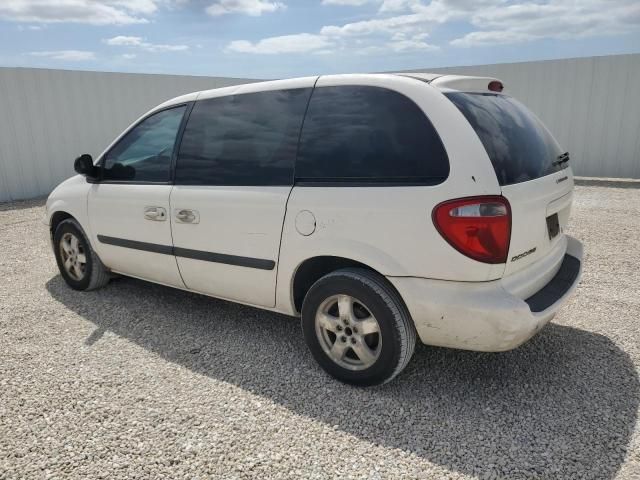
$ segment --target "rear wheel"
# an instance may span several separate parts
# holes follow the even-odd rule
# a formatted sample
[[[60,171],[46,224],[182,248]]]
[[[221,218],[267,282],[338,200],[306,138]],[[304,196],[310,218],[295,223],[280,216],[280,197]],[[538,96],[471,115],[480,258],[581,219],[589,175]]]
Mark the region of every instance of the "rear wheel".
[[[384,383],[392,379],[404,369],[413,354],[416,338],[415,330],[409,314],[402,300],[385,278],[374,272],[365,269],[351,268],[336,271],[323,277],[314,284],[306,295],[302,310],[302,326],[305,340],[315,358],[324,370],[341,381],[363,386]]]
[[[68,219],[63,221],[58,225],[54,234],[54,250],[58,266],[62,277],[69,286],[76,290],[91,290],[99,288],[107,284],[110,278],[109,273],[92,249],[84,232],[75,219]]]

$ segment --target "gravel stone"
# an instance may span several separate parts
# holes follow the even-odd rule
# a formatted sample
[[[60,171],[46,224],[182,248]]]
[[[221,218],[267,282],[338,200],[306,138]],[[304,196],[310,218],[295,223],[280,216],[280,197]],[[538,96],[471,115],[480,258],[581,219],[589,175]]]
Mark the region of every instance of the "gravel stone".
[[[585,242],[586,258],[583,280],[570,302],[540,334],[515,351],[495,354],[467,352],[419,345],[409,367],[388,385],[365,389],[339,384],[322,372],[304,346],[298,320],[124,277],[102,289],[86,293],[70,290],[59,276],[42,219],[44,213],[43,200],[0,204],[0,479],[131,479],[135,478],[314,479],[337,478],[370,479],[520,479],[543,478],[581,479],[640,478],[640,433],[637,423],[640,400],[640,189],[577,186],[570,232]]]

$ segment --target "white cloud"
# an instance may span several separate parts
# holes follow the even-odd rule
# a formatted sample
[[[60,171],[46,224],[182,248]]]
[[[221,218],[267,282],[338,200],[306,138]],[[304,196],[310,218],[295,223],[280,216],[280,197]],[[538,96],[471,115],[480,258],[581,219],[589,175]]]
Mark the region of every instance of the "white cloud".
[[[329,5],[352,6],[361,6],[367,3],[373,3],[377,0],[322,0],[322,5]]]
[[[52,58],[50,59],[65,61],[87,61],[96,59],[95,53],[90,51],[70,50],[60,50],[58,51],[45,51],[31,52],[30,55],[34,56]]]
[[[399,11],[407,9],[411,9],[421,4],[418,0],[384,0],[380,8],[380,12],[388,12]]]
[[[238,40],[230,43],[227,47],[227,51],[260,54],[287,53],[327,53],[327,47],[332,47],[334,52],[338,49],[362,55],[378,54],[386,52],[429,51],[437,50],[439,48],[424,41],[429,33],[422,31],[420,24],[425,21],[419,13],[407,13],[386,18],[375,18],[358,22],[350,23],[340,26],[324,26],[318,34],[312,33],[303,33],[292,35],[265,38],[257,42],[252,42],[245,40]],[[415,9],[416,0],[411,2],[391,0],[393,8],[404,8]],[[344,4],[360,4],[363,0],[326,0],[325,3]],[[378,36],[365,46],[360,37]],[[389,0],[382,1],[376,0],[384,6]],[[379,38],[380,35],[388,38]]]
[[[450,43],[455,46],[469,47],[529,41],[547,38],[558,39],[593,37],[613,34],[617,35],[636,30],[640,27],[640,3],[635,0],[585,0],[578,2],[567,0],[550,0],[545,3],[524,2],[519,4],[497,5],[473,12],[469,17],[469,22],[478,29]]]
[[[397,32],[420,34],[428,33],[436,25],[453,20],[459,20],[470,17],[473,11],[488,5],[502,4],[505,0],[433,0],[427,4],[418,0],[384,0],[380,8],[379,15],[375,18],[368,19],[337,26],[326,26],[322,28],[321,33],[334,36],[364,36],[376,34],[393,34]],[[388,12],[397,12],[391,16],[384,16]]]
[[[39,31],[44,29],[44,26],[38,25],[27,25],[29,26],[18,25],[18,27],[17,27],[19,31]]]
[[[418,35],[414,37],[408,37],[403,34],[396,35],[388,41],[369,45],[365,44],[364,40],[356,39],[350,44],[345,42],[343,38],[334,38],[321,34],[302,33],[293,35],[266,38],[254,43],[246,40],[239,40],[231,42],[226,48],[226,52],[258,54],[311,53],[321,55],[333,54],[338,50],[349,50],[353,53],[361,55],[381,54],[387,52],[429,51],[437,50],[440,48],[424,41],[425,35]]]
[[[0,18],[11,21],[47,23],[80,23],[96,25],[122,25],[149,22],[141,15],[147,15],[156,11],[158,3],[162,0],[30,0],[0,0]]]
[[[393,34],[400,32],[416,35],[428,32],[436,26],[454,21],[468,22],[475,30],[451,42],[455,46],[472,46],[522,42],[545,38],[571,38],[625,33],[640,28],[640,3],[636,0],[547,0],[543,2],[532,0],[513,2],[505,0],[433,0],[429,2],[418,0],[382,0],[378,17],[337,26],[324,26],[320,33],[331,36],[367,36],[379,34]],[[396,16],[384,16],[389,12],[397,12]]]
[[[380,33],[393,33],[397,31],[404,31],[413,28],[425,21],[420,15],[412,14],[404,15],[386,18],[379,18],[350,23],[340,26],[326,26],[321,29],[321,34],[331,36],[363,36]]]
[[[103,41],[108,45],[115,46],[139,46],[143,41],[142,37],[128,36],[117,36]]]
[[[231,42],[227,47],[227,51],[242,53],[265,54],[299,53],[318,52],[325,50],[333,44],[324,36],[306,33],[290,35],[266,38],[254,43],[244,40],[239,40]]]
[[[638,27],[640,23],[640,3],[636,0],[548,0],[542,2],[531,0],[515,3],[504,0],[433,0],[429,2],[417,0],[380,0],[379,16],[357,22],[322,27],[321,33],[330,36],[367,36],[379,34],[394,34],[398,32],[415,35],[431,31],[435,26],[454,21],[468,22],[476,29],[465,36],[452,41],[452,45],[461,46],[486,45],[496,43],[520,42],[542,38],[565,38],[604,35],[614,33],[620,34]],[[389,17],[388,12],[397,12]]]
[[[174,44],[155,44],[148,42],[144,38],[135,36],[117,36],[112,38],[103,40],[104,43],[111,46],[135,47],[150,52],[161,52],[184,51],[189,49],[188,45]]]
[[[426,51],[434,51],[439,50],[439,46],[432,45],[424,41],[428,34],[418,34],[408,38],[403,33],[399,33],[392,36],[392,41],[387,44],[387,47],[396,52],[419,51],[417,50]]]
[[[294,39],[305,35],[317,42],[321,39],[342,49],[361,54],[381,53],[385,51],[404,52],[417,50],[428,51],[437,50],[437,46],[426,42],[425,38],[438,26],[454,22],[466,23],[473,28],[471,32],[450,42],[454,46],[465,47],[524,42],[547,38],[559,39],[621,34],[640,29],[640,2],[636,0],[529,0],[521,1],[501,0],[323,0],[322,4],[345,5],[362,5],[373,2],[379,5],[378,13],[374,16],[363,20],[337,25],[328,25],[321,28],[319,34],[309,33],[277,37],[280,51],[293,51],[280,44],[286,38]],[[231,44],[252,53],[266,53],[266,49],[262,47],[271,43],[272,39],[266,38],[254,44],[245,40]],[[290,47],[296,51],[317,51],[313,45]]]
[[[450,43],[455,46],[465,47],[480,46],[503,44],[516,43],[534,39],[532,35],[505,30],[506,31],[478,31],[472,32],[460,38],[452,40]]]
[[[252,16],[259,16],[265,13],[270,13],[287,8],[284,3],[275,1],[259,0],[218,0],[208,7],[207,7],[206,11],[209,15],[218,16],[228,14],[244,14]]]
[[[122,54],[121,57],[126,60],[129,60],[134,59],[138,56],[135,54],[130,53],[126,54]]]
[[[162,0],[111,0],[111,3],[116,6],[122,7],[131,11],[140,13],[145,14],[151,14],[155,12],[158,8],[158,4]]]
[[[189,49],[189,46],[182,44],[151,44],[146,42],[141,45],[141,48],[150,52],[168,52],[185,51]]]
[[[415,4],[420,4],[419,0],[322,0],[323,5],[353,6],[362,6],[368,4],[381,4],[380,9],[381,12],[402,10]]]

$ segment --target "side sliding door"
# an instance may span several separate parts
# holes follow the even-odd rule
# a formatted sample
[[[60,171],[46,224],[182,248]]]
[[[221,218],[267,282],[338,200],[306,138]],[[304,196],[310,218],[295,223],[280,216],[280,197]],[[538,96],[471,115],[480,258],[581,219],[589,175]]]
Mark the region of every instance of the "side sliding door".
[[[288,198],[292,188],[298,140],[304,115],[315,79],[303,79],[294,82],[290,88],[265,90],[260,84],[243,86],[231,95],[199,98],[193,108],[185,129],[178,155],[175,174],[175,184],[170,201],[174,251],[182,278],[189,289],[214,296],[259,306],[271,307],[275,305],[276,274],[282,228]]]

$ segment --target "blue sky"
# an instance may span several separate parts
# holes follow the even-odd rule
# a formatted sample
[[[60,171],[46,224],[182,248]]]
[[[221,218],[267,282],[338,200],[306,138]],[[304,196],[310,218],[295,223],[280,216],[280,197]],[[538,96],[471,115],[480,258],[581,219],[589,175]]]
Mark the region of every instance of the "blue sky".
[[[217,0],[0,0],[0,65],[91,70],[231,76],[254,78],[276,78],[325,73],[360,72],[506,62],[640,52],[640,2],[635,0]]]

